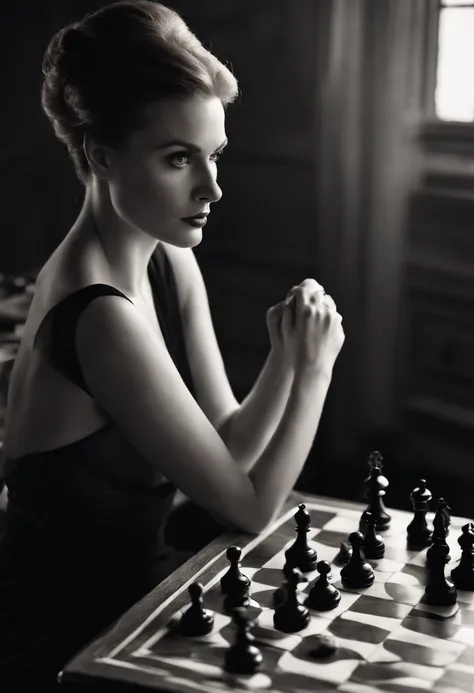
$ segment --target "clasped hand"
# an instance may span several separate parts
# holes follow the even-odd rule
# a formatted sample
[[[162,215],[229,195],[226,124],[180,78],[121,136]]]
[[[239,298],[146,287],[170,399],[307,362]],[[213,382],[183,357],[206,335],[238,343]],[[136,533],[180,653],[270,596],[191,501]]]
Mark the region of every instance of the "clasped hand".
[[[342,317],[337,311],[336,305],[332,297],[325,293],[324,289],[316,280],[308,278],[290,290],[284,300],[268,309],[266,319],[272,350],[284,360],[285,364],[296,371],[301,370],[327,373],[331,373],[335,361],[342,347],[345,337],[342,325]]]

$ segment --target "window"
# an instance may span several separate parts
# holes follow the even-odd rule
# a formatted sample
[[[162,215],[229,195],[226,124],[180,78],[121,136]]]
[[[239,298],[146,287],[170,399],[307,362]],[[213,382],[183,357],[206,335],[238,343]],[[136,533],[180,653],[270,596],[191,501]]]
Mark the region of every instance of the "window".
[[[474,122],[474,0],[440,0],[439,7],[438,44],[435,96],[435,111],[438,118],[445,121],[451,121]]]

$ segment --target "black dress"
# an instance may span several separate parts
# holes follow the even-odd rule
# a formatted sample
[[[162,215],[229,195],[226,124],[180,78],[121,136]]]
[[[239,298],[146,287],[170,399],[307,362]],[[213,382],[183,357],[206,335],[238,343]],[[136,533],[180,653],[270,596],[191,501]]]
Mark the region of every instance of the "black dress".
[[[74,654],[188,557],[171,549],[165,542],[164,528],[177,489],[170,483],[154,485],[151,466],[122,435],[114,423],[110,422],[98,431],[75,443],[50,451],[27,455],[17,460],[5,474],[9,497],[5,530],[0,540],[0,691],[54,690],[57,673]],[[87,391],[74,348],[74,333],[79,315],[95,296],[124,294],[109,285],[97,284],[78,290],[53,307],[45,317],[36,336],[35,345],[51,365]],[[159,243],[150,263],[149,273],[157,315],[169,352],[189,390],[195,394],[185,348],[174,275],[166,254]]]

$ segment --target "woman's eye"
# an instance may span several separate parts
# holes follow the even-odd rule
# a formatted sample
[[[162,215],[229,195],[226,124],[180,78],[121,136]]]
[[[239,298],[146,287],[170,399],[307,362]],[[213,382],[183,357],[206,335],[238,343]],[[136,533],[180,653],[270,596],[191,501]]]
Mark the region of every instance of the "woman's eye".
[[[188,164],[190,156],[188,153],[174,153],[169,157],[169,161],[175,166],[179,168],[182,168]],[[215,163],[217,162],[223,153],[223,149],[211,155],[211,160]]]
[[[187,162],[188,158],[189,158],[187,154],[183,153],[175,153],[170,156],[169,159],[172,164],[180,168],[184,166]]]
[[[212,160],[215,162],[219,160],[223,153],[223,150],[220,150],[212,155]]]

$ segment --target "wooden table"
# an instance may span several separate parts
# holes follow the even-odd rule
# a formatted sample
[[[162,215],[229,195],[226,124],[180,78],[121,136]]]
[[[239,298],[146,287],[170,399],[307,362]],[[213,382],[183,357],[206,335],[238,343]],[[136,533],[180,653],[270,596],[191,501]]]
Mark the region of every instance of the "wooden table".
[[[389,691],[471,691],[474,680],[474,592],[459,592],[459,603],[451,607],[432,607],[422,604],[426,574],[425,551],[408,550],[406,546],[406,527],[412,518],[411,513],[391,509],[392,525],[383,535],[386,546],[385,558],[371,562],[376,576],[373,586],[363,589],[343,588],[336,555],[350,532],[357,531],[363,505],[296,492],[290,496],[278,521],[259,536],[224,533],[177,570],[71,661],[61,674],[62,684],[92,684],[99,690],[128,691],[161,690],[176,693],[264,690],[273,693],[289,691],[339,691],[346,693]],[[296,537],[294,514],[302,502],[311,516],[310,544],[318,550],[318,558],[332,562],[332,583],[341,590],[341,605],[331,612],[313,613],[308,629],[294,634],[283,634],[272,628],[272,594],[282,581],[283,550]],[[232,543],[243,549],[242,569],[252,580],[252,598],[259,609],[258,626],[252,630],[264,656],[263,670],[251,678],[233,677],[222,670],[223,657],[233,641],[234,626],[222,608],[219,579],[229,566],[225,553]],[[216,613],[216,632],[194,641],[176,634],[169,626],[189,605],[188,585],[196,580],[204,585],[204,606]],[[320,633],[331,632],[339,645],[336,653],[323,662],[314,658],[314,646]],[[453,517],[449,539],[451,562],[446,571],[447,577],[460,558],[457,540],[467,519]],[[300,595],[303,601],[318,574],[315,570]]]

